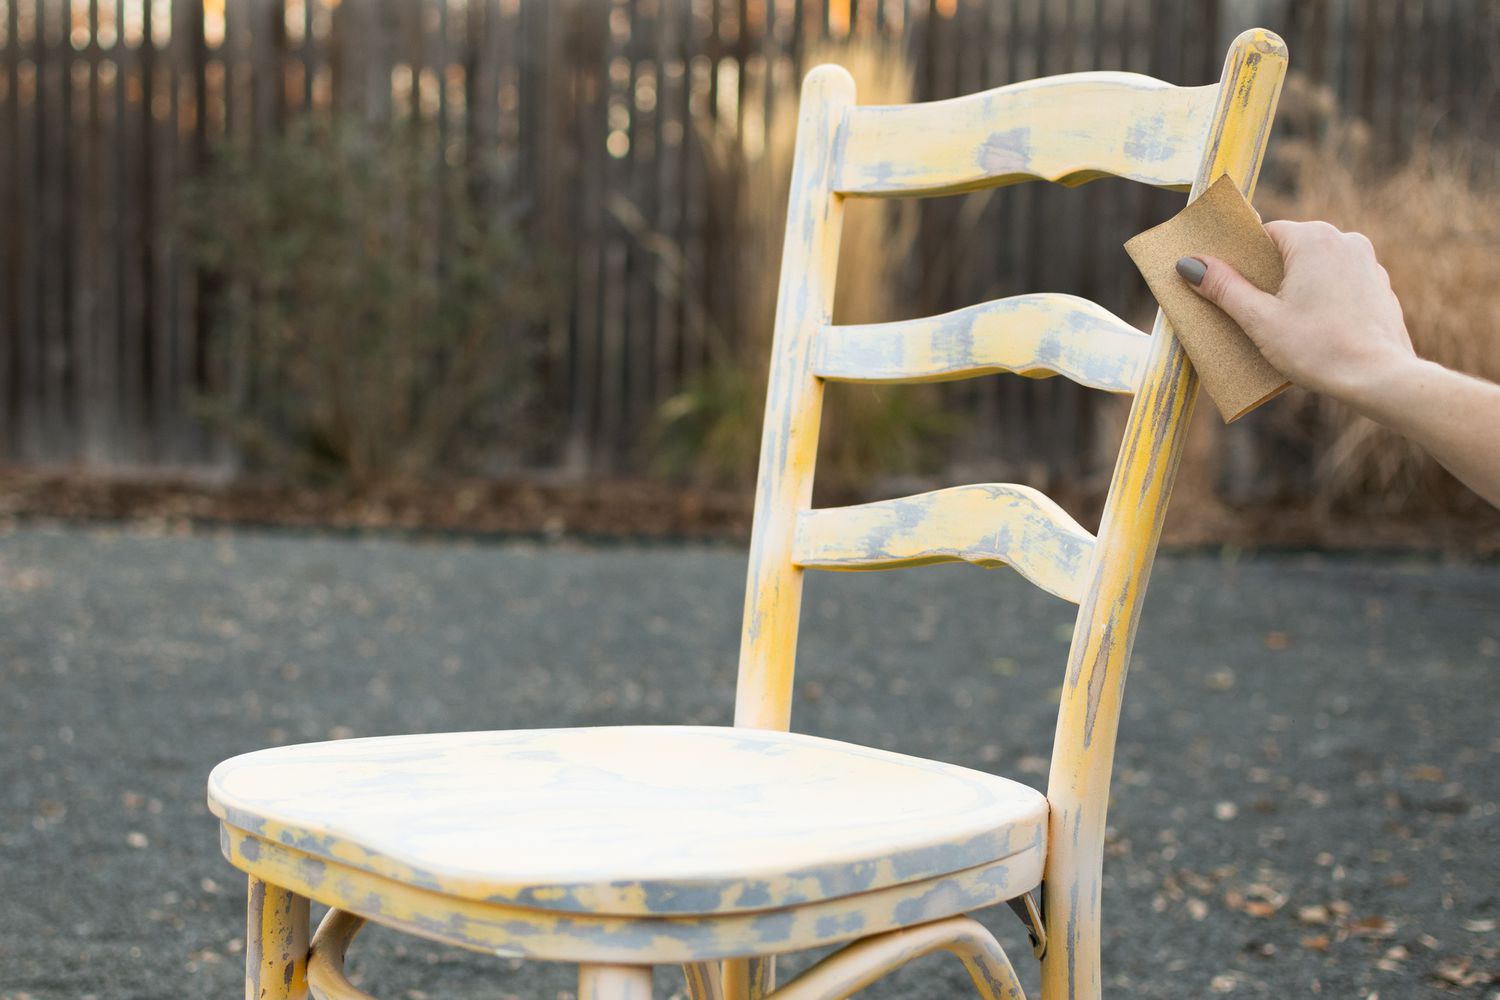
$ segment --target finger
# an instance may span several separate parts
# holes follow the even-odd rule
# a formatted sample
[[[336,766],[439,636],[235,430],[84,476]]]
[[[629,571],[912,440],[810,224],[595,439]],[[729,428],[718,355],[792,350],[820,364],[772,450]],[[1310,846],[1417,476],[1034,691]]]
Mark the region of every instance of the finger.
[[[1277,220],[1265,224],[1264,229],[1284,258],[1287,254],[1290,248],[1297,237],[1299,227],[1305,225],[1304,223],[1282,220]]]
[[[1219,307],[1247,331],[1257,326],[1275,308],[1277,301],[1275,297],[1257,288],[1225,262],[1217,258],[1204,255],[1182,258],[1177,265],[1178,272],[1202,296]]]

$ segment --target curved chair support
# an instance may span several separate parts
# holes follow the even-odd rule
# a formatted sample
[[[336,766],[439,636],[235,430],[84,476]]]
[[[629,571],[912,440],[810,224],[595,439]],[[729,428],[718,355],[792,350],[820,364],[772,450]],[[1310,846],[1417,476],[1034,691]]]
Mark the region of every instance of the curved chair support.
[[[855,942],[830,955],[781,988],[770,994],[768,1000],[840,1000],[870,985],[906,963],[939,950],[950,951],[962,961],[982,1000],[1025,1000],[1024,990],[1001,945],[985,927],[969,917],[954,917],[868,937]]]
[[[788,984],[770,994],[769,1000],[842,1000],[911,961],[942,949],[961,959],[982,1000],[1025,1000],[1025,993],[1003,948],[988,930],[970,917],[955,917],[863,938],[828,956]],[[343,969],[349,945],[366,924],[365,918],[332,908],[321,923],[313,939],[307,969],[309,989],[314,1000],[376,1000],[350,984]],[[717,977],[708,962],[684,964],[690,995],[697,1000],[717,1000],[723,995]]]
[[[330,909],[320,924],[313,938],[309,955],[307,976],[310,993],[315,1000],[376,1000],[351,985],[345,976],[344,964],[347,951],[354,938],[367,923],[364,918],[343,910]]]

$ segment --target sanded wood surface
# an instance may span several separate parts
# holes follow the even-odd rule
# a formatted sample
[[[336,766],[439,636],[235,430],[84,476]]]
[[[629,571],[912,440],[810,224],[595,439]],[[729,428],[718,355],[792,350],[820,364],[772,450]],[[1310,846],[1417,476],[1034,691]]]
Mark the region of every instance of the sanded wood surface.
[[[687,963],[754,955],[766,956],[841,942],[991,906],[1035,888],[1042,874],[1043,852],[1040,844],[1004,859],[942,876],[786,908],[711,915],[651,916],[580,913],[466,899],[421,888],[306,852],[225,824],[221,828],[221,849],[233,865],[309,898],[408,933],[491,954],[560,961]]]
[[[213,771],[209,805],[226,823],[306,852],[432,891],[553,910],[626,914],[707,914],[769,909],[833,898],[951,873],[1039,847],[1045,835],[1046,805],[1038,791],[979,771],[804,735],[704,727],[605,727],[370,738],[274,748],[230,759]]]
[[[777,1000],[837,1000],[854,995],[896,969],[936,951],[949,951],[965,965],[980,1000],[1025,1000],[1024,991],[1008,956],[990,931],[970,917],[955,917],[865,938],[829,955],[777,992]]]
[[[1042,589],[1076,603],[1082,594],[1095,539],[1048,496],[1030,487],[1013,484],[980,484],[954,487],[898,499],[804,512],[799,518],[794,560],[805,568],[840,570],[873,570],[961,561],[987,568],[1009,565]]]
[[[814,375],[810,361],[819,329],[831,322],[844,203],[831,189],[840,158],[836,147],[847,110],[855,100],[855,82],[844,68],[829,64],[812,70],[803,83],[774,326],[770,373],[760,449],[735,702],[735,725],[786,730],[790,725],[792,689],[803,575],[791,558],[798,512],[810,508],[822,410],[823,382]]]
[[[1043,997],[1094,1000],[1102,996],[1101,962],[1103,857],[1113,758],[1130,655],[1166,509],[1181,458],[1198,389],[1197,375],[1164,315],[1158,312],[1143,380],[1133,400],[1101,522],[1098,553],[1077,617],[1066,670],[1047,789],[1052,815],[1043,901],[1050,942],[1041,967]],[[1248,198],[1253,192],[1287,65],[1287,51],[1279,36],[1256,28],[1238,35],[1227,56],[1213,121],[1200,154],[1192,197],[1199,195],[1218,177],[1227,173]]]
[[[318,928],[312,942],[307,964],[307,977],[309,990],[314,1000],[371,1000],[370,996],[353,986],[346,978],[344,968],[346,954],[354,939],[367,923],[363,918],[343,910],[333,909],[328,911]]]
[[[578,1000],[652,1000],[652,974],[649,966],[627,965],[606,965],[586,963],[579,968]]]
[[[308,994],[307,967],[310,907],[308,898],[290,891],[279,883],[263,881],[252,874],[248,880],[247,903],[247,927],[245,953],[245,1000],[306,1000]]]
[[[1071,186],[1109,174],[1162,187],[1186,188],[1192,183],[1218,94],[1218,85],[1183,89],[1137,73],[1087,72],[1040,78],[948,100],[907,105],[854,107],[849,112],[845,145],[835,189],[849,195],[928,195],[960,192],[1042,178]]]
[[[922,319],[875,324],[826,326],[819,333],[812,368],[818,376],[829,380],[885,383],[946,381],[1008,371],[1032,378],[1062,375],[1082,385],[1119,393],[1134,392],[1149,345],[1148,336],[1088,299],[1060,293],[1036,293],[1005,298]]]

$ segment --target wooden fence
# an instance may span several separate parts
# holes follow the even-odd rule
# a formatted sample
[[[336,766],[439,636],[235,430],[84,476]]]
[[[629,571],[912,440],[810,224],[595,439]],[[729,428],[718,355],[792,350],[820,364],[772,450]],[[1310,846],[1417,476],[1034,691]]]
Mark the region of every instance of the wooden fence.
[[[170,225],[175,196],[223,140],[251,149],[310,109],[338,109],[373,119],[419,114],[438,124],[437,166],[496,149],[511,162],[505,204],[521,211],[532,239],[567,251],[570,302],[535,337],[539,442],[515,450],[513,461],[586,473],[631,468],[652,415],[711,355],[710,328],[734,329],[732,294],[713,267],[728,236],[716,225],[698,133],[704,126],[744,138],[777,88],[795,85],[804,51],[819,38],[886,37],[905,49],[920,100],[942,98],[1036,75],[1097,68],[1136,70],[1190,85],[1213,81],[1229,38],[1254,23],[1286,36],[1296,69],[1331,85],[1346,112],[1369,119],[1383,155],[1396,157],[1431,134],[1485,137],[1500,121],[1500,3],[1488,0],[498,0],[0,0],[0,458],[112,466],[232,464],[233,456],[199,419],[194,400],[214,387],[206,349],[213,318],[199,278],[184,261]],[[1027,288],[1085,294],[1130,317],[1143,312],[1142,286],[1119,247],[1125,237],[1170,213],[1176,198],[1106,180],[1075,192],[1029,186],[925,204],[910,271],[914,312],[944,309]],[[1081,476],[1093,419],[1088,398],[1059,380],[986,379],[951,389],[952,403],[973,415],[972,452],[994,449],[1040,478]],[[675,287],[663,280],[662,241],[684,262]]]

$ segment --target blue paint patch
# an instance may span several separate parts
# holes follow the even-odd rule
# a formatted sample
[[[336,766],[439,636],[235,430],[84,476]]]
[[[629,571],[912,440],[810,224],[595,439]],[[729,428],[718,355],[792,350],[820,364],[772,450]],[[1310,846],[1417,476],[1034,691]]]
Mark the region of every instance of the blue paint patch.
[[[862,915],[858,913],[849,913],[839,916],[827,916],[818,918],[815,922],[815,934],[821,939],[828,939],[846,935],[856,935],[864,929],[865,922]]]
[[[1134,160],[1151,163],[1161,163],[1172,159],[1176,151],[1162,139],[1166,131],[1166,123],[1164,114],[1156,114],[1137,121],[1128,129],[1123,149],[1127,156]]]
[[[1018,127],[1013,129],[992,132],[987,136],[978,153],[978,163],[986,175],[992,177],[1031,172],[1032,130],[1028,127]]]

